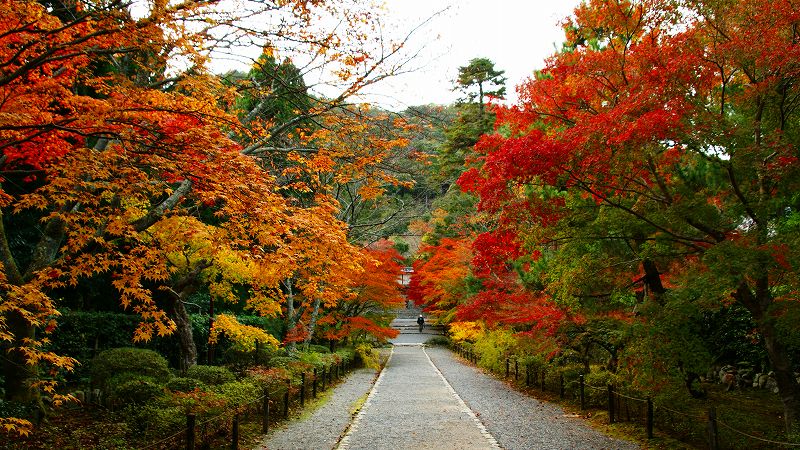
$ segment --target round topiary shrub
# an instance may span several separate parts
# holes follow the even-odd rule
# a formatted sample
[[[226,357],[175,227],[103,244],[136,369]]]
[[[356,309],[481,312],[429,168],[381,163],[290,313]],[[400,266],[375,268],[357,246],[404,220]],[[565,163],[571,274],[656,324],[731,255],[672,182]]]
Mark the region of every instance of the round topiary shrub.
[[[186,377],[198,380],[208,385],[219,385],[235,381],[235,377],[231,371],[225,367],[218,366],[196,365],[187,370]]]
[[[204,390],[208,386],[203,382],[195,378],[183,377],[175,377],[168,382],[166,386],[170,391],[175,392],[190,392],[196,389]]]
[[[239,407],[257,401],[262,394],[263,390],[251,381],[235,381],[213,387],[214,392],[218,394],[226,401],[227,405],[234,407]]]
[[[146,379],[132,379],[119,385],[113,386],[112,398],[114,403],[120,405],[127,405],[134,404],[139,405],[147,403],[164,394],[164,387]]]
[[[108,389],[110,380],[114,377],[127,373],[147,377],[158,383],[165,383],[171,376],[166,359],[156,352],[151,350],[134,348],[117,348],[104,351],[97,355],[91,362],[91,379],[94,384],[104,389]]]

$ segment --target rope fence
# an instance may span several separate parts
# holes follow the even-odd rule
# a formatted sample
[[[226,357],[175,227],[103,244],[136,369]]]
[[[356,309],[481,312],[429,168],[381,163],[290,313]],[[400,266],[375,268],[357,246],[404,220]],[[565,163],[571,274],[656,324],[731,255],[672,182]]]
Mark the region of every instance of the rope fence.
[[[800,448],[800,443],[776,440],[758,436],[739,430],[718,418],[716,408],[709,408],[704,415],[674,409],[661,404],[655,404],[652,399],[639,397],[612,384],[604,386],[596,386],[586,382],[584,374],[555,369],[540,361],[532,362],[526,357],[507,357],[504,365],[500,364],[500,374],[505,369],[505,378],[529,388],[537,388],[544,392],[558,393],[560,398],[570,398],[579,402],[581,411],[590,407],[606,408],[609,423],[624,422],[641,423],[645,428],[647,438],[652,440],[654,427],[657,422],[660,429],[668,429],[681,438],[696,442],[705,442],[710,450],[717,450],[724,447],[720,445],[720,428],[741,437],[753,440],[766,448]],[[481,357],[467,346],[458,345],[453,348],[455,352],[468,361],[477,365]],[[520,380],[520,372],[524,378]]]

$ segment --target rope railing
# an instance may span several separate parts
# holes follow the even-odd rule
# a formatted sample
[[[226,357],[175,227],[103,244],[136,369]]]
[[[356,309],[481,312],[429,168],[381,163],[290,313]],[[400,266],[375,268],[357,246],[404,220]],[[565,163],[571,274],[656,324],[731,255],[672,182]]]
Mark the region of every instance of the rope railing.
[[[662,410],[685,417],[692,418],[692,419],[701,420],[701,421],[707,418],[701,415],[687,413],[675,410],[662,405],[656,405],[655,408],[659,410]]]
[[[778,441],[768,439],[759,437],[743,432],[732,427],[723,421],[717,419],[717,424],[721,425],[725,428],[733,432],[751,439],[767,443],[789,447],[800,447],[800,443],[794,443]]]
[[[172,440],[186,433],[186,429],[184,429],[176,433],[158,441],[152,443],[144,447],[141,447],[141,450],[146,450],[150,449],[155,448]]]
[[[584,388],[596,392],[602,392],[608,396],[605,402],[609,409],[609,421],[613,423],[616,419],[621,420],[623,411],[630,422],[632,416],[635,421],[645,420],[648,438],[653,438],[652,428],[654,421],[654,414],[657,410],[667,414],[672,414],[699,422],[708,422],[705,428],[710,448],[715,450],[719,448],[719,438],[717,430],[717,424],[726,429],[743,437],[772,445],[796,448],[800,447],[800,443],[773,440],[753,435],[739,430],[720,420],[716,416],[716,408],[710,408],[707,415],[681,411],[659,404],[654,404],[653,399],[637,397],[633,394],[622,393],[611,385],[601,387],[592,385],[584,381],[583,375],[579,375],[579,379],[565,380],[565,371],[547,370],[548,365],[538,362],[533,364],[522,362],[525,386],[541,386],[543,393],[547,385],[545,378],[552,373],[557,373],[560,394],[563,399],[566,390],[570,388],[573,398],[578,398],[575,391],[576,385],[580,388],[579,393],[581,409],[585,408]],[[518,381],[516,366],[518,362],[525,359],[518,356],[506,357],[505,366],[506,377],[513,377],[514,381]],[[461,346],[456,346],[457,353],[469,361],[476,364],[480,357],[471,349]],[[629,411],[627,402],[621,402],[619,398],[646,404],[646,415],[642,414],[643,406],[638,406],[638,415],[634,404]],[[667,420],[674,425],[674,417]],[[594,396],[594,405],[597,401],[598,396]],[[515,363],[512,371],[511,361]],[[624,412],[622,407],[620,403],[624,403]],[[499,372],[502,376],[502,367]]]

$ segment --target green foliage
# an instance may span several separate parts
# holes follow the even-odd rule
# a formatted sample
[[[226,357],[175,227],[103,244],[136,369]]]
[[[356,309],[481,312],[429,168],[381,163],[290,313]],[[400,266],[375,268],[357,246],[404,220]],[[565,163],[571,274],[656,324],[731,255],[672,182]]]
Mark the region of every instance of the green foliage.
[[[150,350],[134,348],[117,348],[102,352],[91,362],[91,373],[93,383],[107,390],[109,380],[124,373],[129,373],[149,377],[158,382],[166,382],[171,376],[166,359],[154,351]]]
[[[499,371],[504,370],[506,357],[510,355],[517,344],[517,340],[514,336],[512,331],[507,329],[494,329],[483,334],[478,341],[474,343],[474,350],[479,356],[479,365],[493,371]]]
[[[609,384],[618,385],[618,377],[613,373],[596,367],[584,377],[586,387],[585,392],[587,403],[595,406],[606,405],[608,397],[607,392],[607,387]]]
[[[398,238],[394,238],[396,239],[393,239],[394,247],[401,255],[407,255],[408,252],[410,248],[410,245],[406,242],[405,241]]]
[[[194,365],[187,370],[186,377],[198,380],[210,386],[224,384],[235,380],[235,376],[228,368],[220,366]]]
[[[130,405],[121,412],[121,417],[130,427],[131,431],[148,436],[152,439],[160,438],[173,434],[186,427],[186,412],[179,406],[170,406],[153,403],[141,405]]]
[[[446,336],[439,335],[432,337],[425,342],[426,345],[447,346],[451,345],[451,340]]]
[[[132,379],[119,385],[113,386],[112,400],[114,404],[121,405],[131,405],[129,404],[141,405],[149,402],[161,396],[165,393],[165,388],[161,385],[146,379]]]
[[[263,394],[263,388],[253,381],[247,380],[237,381],[228,382],[214,387],[211,389],[223,399],[224,399],[229,408],[232,407],[236,408],[257,401]]]
[[[330,353],[330,349],[327,346],[315,344],[309,344],[306,351],[311,352],[321,353],[325,354]]]
[[[277,356],[279,357],[274,357],[269,360],[269,367],[275,368],[279,368],[288,369],[291,365],[296,359],[291,357],[285,356]]]
[[[314,368],[320,369],[327,364],[330,359],[330,352],[326,353],[310,351],[301,352],[297,355],[298,357],[298,361],[309,367]],[[290,367],[292,363],[291,361],[287,362],[279,361],[286,368]]]
[[[52,334],[49,349],[59,354],[73,357],[82,363],[74,372],[64,374],[68,382],[79,382],[91,377],[91,366],[90,362],[97,352],[113,348],[131,347],[132,337],[141,319],[138,315],[103,311],[79,311],[64,309],[56,320],[58,325],[57,332]],[[253,364],[256,356],[251,352],[241,352],[234,349],[223,339],[215,348],[223,363],[242,368]],[[149,342],[141,347],[156,351],[168,360],[173,366],[177,365],[178,350],[173,336],[155,337]],[[208,327],[208,315],[190,314],[190,320],[199,355],[207,351]],[[247,315],[241,315],[236,317],[240,323],[265,329],[274,336],[280,336],[281,323],[279,319]],[[267,361],[272,354],[272,350],[263,345],[258,355],[258,362]],[[204,295],[196,294],[191,300],[204,304]]]
[[[207,386],[206,384],[198,379],[186,377],[176,377],[169,380],[166,385],[166,388],[173,392],[188,392],[192,391],[196,389],[205,390]]]
[[[484,104],[484,96],[493,96],[499,98],[503,98],[505,94],[505,83],[507,79],[503,76],[504,71],[495,69],[493,62],[487,58],[474,58],[469,61],[468,65],[459,67],[458,71],[459,73],[456,87],[467,95],[466,101],[471,102],[478,100],[480,104]]]
[[[380,366],[380,354],[378,350],[366,343],[360,343],[355,348],[355,356],[357,364],[378,370]]]
[[[336,350],[334,354],[335,362],[341,364],[351,362],[355,360],[356,356],[356,352],[354,348],[348,347],[344,347],[346,348],[341,348]]]

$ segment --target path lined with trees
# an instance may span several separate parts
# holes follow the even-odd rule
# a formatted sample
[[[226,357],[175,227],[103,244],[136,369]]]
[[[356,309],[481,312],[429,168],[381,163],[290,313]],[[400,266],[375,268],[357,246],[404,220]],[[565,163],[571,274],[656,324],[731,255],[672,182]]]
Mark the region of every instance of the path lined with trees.
[[[335,389],[331,399],[307,417],[290,423],[269,435],[264,441],[263,448],[276,450],[318,448],[357,449],[520,449],[543,448],[596,449],[602,448],[635,449],[636,445],[604,436],[558,406],[537,400],[512,389],[506,384],[469,364],[444,347],[431,347],[422,345],[432,336],[405,329],[394,341],[388,361],[377,379],[368,377],[370,370],[363,369],[350,375],[346,381]],[[338,437],[334,446],[330,445],[333,435]],[[351,419],[349,411],[357,412]]]
[[[403,305],[403,293],[446,329],[451,342],[468,351],[479,367],[498,373],[511,358],[559,379],[580,379],[598,389],[630,394],[696,417],[718,411],[721,424],[746,424],[725,445],[800,445],[800,53],[800,8],[795,0],[594,0],[582,2],[564,23],[564,43],[531,78],[517,87],[517,104],[503,104],[506,77],[482,54],[460,66],[454,87],[464,95],[455,105],[411,107],[400,113],[355,103],[365,88],[406,70],[414,52],[406,38],[382,39],[388,23],[371,3],[342,0],[175,1],[127,2],[120,0],[0,0],[0,393],[0,430],[21,447],[138,447],[193,430],[186,417],[218,421],[248,404],[305,391],[306,380],[322,381],[346,364],[374,364],[376,348],[395,336],[391,311]],[[409,389],[403,374],[437,383],[418,348],[400,348],[370,406],[388,415],[392,389]],[[214,75],[206,65],[212,57],[255,45],[259,50],[244,70]],[[705,424],[670,419],[664,430],[697,444]],[[366,445],[355,428],[347,445]],[[86,430],[66,438],[60,429]],[[365,407],[365,428],[375,424]],[[408,286],[402,267],[412,264]]]

